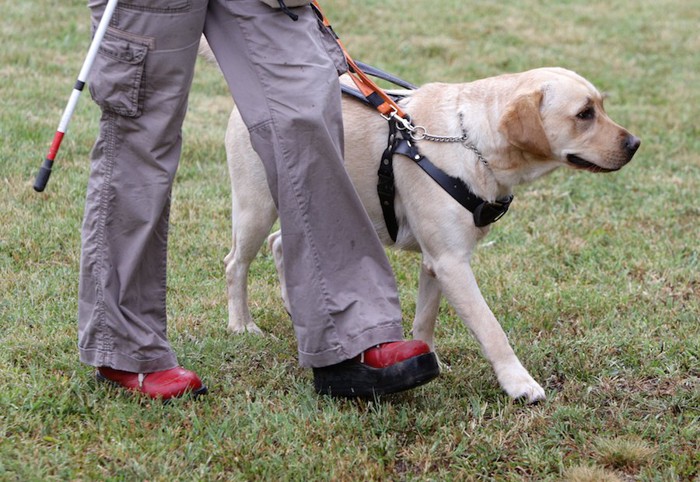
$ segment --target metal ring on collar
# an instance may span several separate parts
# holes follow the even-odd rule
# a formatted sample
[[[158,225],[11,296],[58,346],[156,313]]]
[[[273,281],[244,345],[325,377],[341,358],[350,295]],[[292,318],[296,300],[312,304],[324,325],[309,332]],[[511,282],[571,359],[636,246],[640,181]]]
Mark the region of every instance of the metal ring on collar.
[[[410,132],[410,136],[412,139],[417,141],[425,138],[427,134],[427,131],[425,127],[421,126],[415,126]]]

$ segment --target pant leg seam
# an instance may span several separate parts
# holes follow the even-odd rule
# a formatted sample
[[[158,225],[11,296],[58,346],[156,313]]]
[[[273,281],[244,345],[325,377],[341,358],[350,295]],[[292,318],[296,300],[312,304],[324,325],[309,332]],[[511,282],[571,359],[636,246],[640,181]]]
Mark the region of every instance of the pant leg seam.
[[[109,364],[113,347],[113,339],[106,322],[106,313],[103,284],[104,258],[108,190],[110,185],[116,156],[116,138],[115,131],[116,115],[112,113],[105,113],[107,117],[105,139],[105,161],[104,177],[99,196],[99,206],[97,227],[98,231],[97,242],[97,258],[95,264],[96,291],[97,319],[99,338],[100,363],[105,365]]]

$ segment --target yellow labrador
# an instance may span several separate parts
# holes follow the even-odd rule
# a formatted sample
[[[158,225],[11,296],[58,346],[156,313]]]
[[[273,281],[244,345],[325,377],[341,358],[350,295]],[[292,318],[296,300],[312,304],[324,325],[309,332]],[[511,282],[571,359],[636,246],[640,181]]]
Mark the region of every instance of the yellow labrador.
[[[462,84],[431,83],[406,93],[400,104],[420,128],[416,133],[418,138],[427,132],[428,137],[415,142],[421,153],[447,174],[463,180],[476,195],[490,202],[509,196],[513,187],[540,177],[561,166],[597,172],[617,171],[631,160],[641,141],[606,116],[601,95],[590,82],[573,72],[559,68],[543,68],[515,74],[509,74]],[[388,234],[377,192],[377,169],[388,138],[388,123],[376,111],[352,99],[343,98],[346,167],[381,240],[387,245],[423,253],[413,334],[434,348],[434,329],[441,295],[445,296],[479,342],[502,387],[509,396],[532,402],[545,399],[545,392],[522,365],[510,345],[505,334],[479,290],[470,265],[471,254],[490,227],[477,227],[471,214],[440,187],[415,162],[400,154],[394,157],[395,185],[395,210],[399,228],[395,243]],[[276,220],[276,210],[269,192],[262,164],[250,144],[248,133],[235,108],[228,123],[226,147],[233,192],[233,248],[225,259],[229,315],[228,328],[235,332],[259,332],[247,305],[247,270]],[[284,287],[280,233],[273,233],[268,239]],[[429,136],[463,137],[469,137],[466,142],[437,142]]]

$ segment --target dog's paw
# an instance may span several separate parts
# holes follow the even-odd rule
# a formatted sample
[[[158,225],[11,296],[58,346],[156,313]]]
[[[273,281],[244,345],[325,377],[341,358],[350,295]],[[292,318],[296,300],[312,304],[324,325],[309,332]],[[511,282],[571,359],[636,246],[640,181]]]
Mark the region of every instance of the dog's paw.
[[[436,354],[437,359],[438,361],[438,365],[441,373],[442,372],[448,372],[448,373],[452,371],[452,369],[451,365],[441,359],[437,353]]]
[[[254,322],[251,322],[247,324],[229,324],[227,328],[231,333],[238,334],[242,334],[249,333],[259,335],[265,334]]]
[[[501,386],[511,398],[518,400],[522,400],[529,404],[537,403],[546,399],[545,391],[527,372],[524,368],[523,369],[506,372],[499,374],[498,378]]]

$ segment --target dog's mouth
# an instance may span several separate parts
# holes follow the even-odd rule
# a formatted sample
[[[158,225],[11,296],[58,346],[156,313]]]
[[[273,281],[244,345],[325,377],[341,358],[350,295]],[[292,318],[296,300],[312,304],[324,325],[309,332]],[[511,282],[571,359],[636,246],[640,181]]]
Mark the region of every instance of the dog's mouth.
[[[618,170],[620,168],[605,168],[592,163],[574,154],[568,154],[566,158],[568,162],[577,168],[583,169],[595,173],[606,172],[610,172]]]

